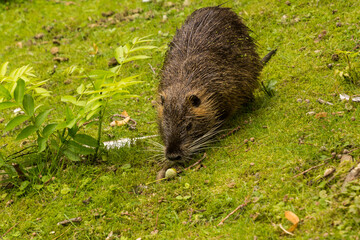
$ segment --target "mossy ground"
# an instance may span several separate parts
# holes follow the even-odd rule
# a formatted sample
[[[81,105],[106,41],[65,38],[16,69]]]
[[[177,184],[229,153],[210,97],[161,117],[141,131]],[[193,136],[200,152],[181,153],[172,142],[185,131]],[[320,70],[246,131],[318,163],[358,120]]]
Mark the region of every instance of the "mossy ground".
[[[278,48],[278,52],[264,69],[261,81],[277,80],[276,95],[270,99],[260,90],[251,109],[231,120],[227,128],[242,126],[241,130],[217,143],[209,150],[201,168],[184,172],[174,179],[142,188],[136,187],[154,180],[159,167],[152,158],[151,145],[142,140],[132,147],[110,151],[108,160],[99,164],[71,163],[39,191],[35,185],[29,186],[25,195],[16,196],[17,188],[0,190],[0,232],[4,239],[104,239],[113,231],[113,238],[128,239],[252,239],[278,239],[283,238],[306,239],[356,239],[359,235],[360,211],[359,180],[354,181],[342,194],[340,188],[348,171],[359,162],[360,132],[360,105],[339,100],[339,93],[360,94],[359,88],[344,82],[334,75],[334,69],[344,69],[347,65],[343,58],[335,62],[332,57],[336,50],[357,51],[360,43],[360,2],[356,0],[344,1],[281,1],[273,0],[251,1],[230,1],[225,4],[243,17],[244,21],[253,31],[252,35],[258,42],[260,55],[264,55],[271,49]],[[30,64],[41,79],[50,79],[48,88],[55,93],[51,103],[61,110],[60,95],[71,94],[81,82],[75,78],[65,85],[64,69],[72,65],[90,69],[108,69],[107,63],[117,46],[125,44],[136,36],[152,35],[153,45],[162,46],[168,43],[176,30],[190,13],[198,8],[220,4],[225,1],[190,1],[190,6],[184,6],[182,1],[147,3],[140,1],[34,1],[0,3],[0,62],[9,61],[11,69]],[[125,73],[143,73],[143,83],[132,88],[131,92],[141,95],[137,100],[126,100],[111,110],[111,114],[126,110],[138,123],[136,132],[125,128],[106,129],[105,133],[111,133],[115,138],[144,136],[157,134],[156,115],[151,103],[155,97],[164,51],[153,51],[151,60],[143,60],[127,66]],[[130,12],[137,8],[142,9],[133,21],[122,21],[113,25],[106,21],[101,24],[101,13],[112,11],[117,13]],[[292,236],[285,235],[278,226],[291,227],[284,215],[285,210],[293,212],[302,220]],[[68,62],[55,63],[50,50],[53,46],[52,39],[58,35],[64,36],[60,41],[60,56],[69,58]],[[252,202],[228,219],[223,226],[216,227],[219,222],[245,200],[250,195]],[[8,147],[1,151],[10,152],[21,148],[11,135],[1,137],[0,144],[9,143]],[[332,153],[342,154],[344,150],[349,150],[354,162],[340,164],[340,159],[330,157]],[[59,221],[80,216],[83,222],[62,226],[57,225]],[[320,163],[326,163],[297,178],[292,177]],[[323,177],[325,169],[336,168],[335,175]],[[90,53],[94,42],[100,51],[94,58]],[[35,41],[33,37],[39,33],[44,33],[43,39]],[[320,98],[335,105],[327,105],[316,101]],[[243,145],[244,140],[252,137],[256,140]],[[7,114],[0,113],[5,120],[0,127],[5,127]],[[149,64],[155,68],[157,75],[152,73]],[[91,201],[87,205],[82,202],[90,197]],[[53,74],[54,65],[58,66]]]

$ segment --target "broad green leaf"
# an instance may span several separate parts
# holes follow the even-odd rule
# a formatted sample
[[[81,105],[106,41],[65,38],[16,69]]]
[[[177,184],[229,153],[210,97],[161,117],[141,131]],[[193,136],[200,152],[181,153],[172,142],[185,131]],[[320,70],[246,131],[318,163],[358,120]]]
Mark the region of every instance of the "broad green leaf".
[[[128,58],[123,61],[123,63],[126,63],[132,61],[140,60],[144,59],[148,59],[151,57],[144,55],[136,55],[138,56],[133,56]]]
[[[4,166],[5,164],[5,160],[2,154],[0,152],[0,168]]]
[[[90,111],[86,117],[86,120],[90,120],[92,117],[100,111],[100,109],[97,109]]]
[[[72,161],[79,161],[81,160],[78,154],[75,153],[68,149],[67,149],[63,151],[63,153],[66,157]]]
[[[92,106],[90,108],[91,111],[99,108],[102,106],[103,106],[103,102],[97,102]]]
[[[88,77],[97,79],[101,79],[111,77],[115,75],[113,72],[104,70],[94,70],[92,71],[91,71]]]
[[[83,155],[87,155],[92,154],[96,151],[94,149],[86,147],[82,145],[80,145],[80,144],[73,141],[69,141],[68,149],[73,152],[77,154]]]
[[[37,140],[38,146],[38,153],[39,153],[43,152],[46,148],[46,145],[47,139],[40,137],[39,136]]]
[[[82,84],[76,89],[78,90],[76,90],[78,94],[82,94],[85,90],[85,88],[84,84]]]
[[[41,96],[45,96],[49,97],[51,92],[52,91],[49,91],[43,88],[34,88],[36,94],[40,95]]]
[[[73,139],[77,142],[82,144],[85,145],[92,147],[97,147],[98,145],[98,143],[96,139],[88,135],[84,134],[77,134]]]
[[[130,86],[135,85],[139,83],[143,83],[143,81],[131,81],[129,82],[118,82],[117,87],[118,88],[120,89],[129,87]]]
[[[96,96],[98,97],[94,97],[90,98],[88,102],[86,103],[89,104],[100,99],[105,99],[103,98],[111,97],[111,95],[109,94],[103,94],[101,95]]]
[[[62,102],[69,102],[77,106],[85,106],[86,102],[84,101],[77,101],[75,97],[68,95],[64,96],[62,96],[61,99]]]
[[[71,121],[74,117],[74,115],[70,107],[68,106],[70,105],[66,105],[65,114],[66,120],[67,122]]]
[[[145,50],[149,50],[157,48],[156,46],[139,46],[141,47],[136,47],[130,50],[129,53],[133,53],[133,52]]]
[[[24,96],[25,88],[25,81],[21,79],[20,78],[17,82],[16,87],[14,93],[14,97],[17,103],[22,104]]]
[[[19,189],[19,190],[24,191],[30,183],[29,181],[23,181],[20,186]]]
[[[4,65],[1,66],[0,72],[0,76],[5,76],[7,69],[8,63],[10,62],[6,62],[2,64]]]
[[[125,54],[128,54],[130,49],[131,48],[129,43],[128,43],[124,45],[123,48]]]
[[[50,144],[48,144],[52,147],[50,148],[57,150],[55,151],[59,151],[60,145],[53,137],[50,141]]]
[[[64,121],[62,122],[58,124],[57,123],[56,130],[61,130],[65,128],[66,128],[68,123]]]
[[[57,128],[58,124],[56,123],[51,123],[53,124],[49,124],[43,129],[42,136],[47,139]]]
[[[121,45],[120,47],[116,48],[115,53],[115,58],[119,64],[120,63],[124,60],[124,49]]]
[[[11,95],[9,91],[2,85],[0,83],[0,96],[4,97],[7,101],[8,100],[11,99]]]
[[[141,76],[141,74],[137,74],[139,75],[134,75],[129,77],[123,78],[117,82],[128,82],[132,80]]]
[[[25,94],[23,98],[23,106],[25,111],[29,116],[33,116],[34,112],[34,100],[32,96],[28,94]]]
[[[38,190],[38,191],[42,189],[44,186],[39,184],[36,184],[32,186],[34,190]]]
[[[49,109],[49,110],[44,111],[38,114],[35,119],[35,126],[40,127],[41,125],[46,119],[48,115],[52,110],[53,109]]]
[[[16,127],[17,126],[24,122],[30,118],[30,116],[24,115],[20,115],[18,116],[17,116],[10,121],[6,126],[4,130],[5,131],[9,131]]]
[[[78,120],[78,118],[75,118],[70,121],[65,122],[67,123],[66,126],[66,128],[70,128],[70,129],[74,127],[74,126]]]
[[[104,82],[105,79],[103,78],[104,79],[99,79],[95,80],[94,85],[95,86],[93,86],[95,90],[100,90],[101,87]]]
[[[6,109],[8,108],[17,107],[18,105],[17,103],[11,102],[1,102],[0,105],[0,110]]]
[[[37,127],[32,125],[33,126],[29,126],[23,129],[19,134],[16,139],[16,140],[20,140],[26,138],[32,134],[37,130],[39,129]]]
[[[62,96],[61,99],[62,102],[69,102],[75,105],[77,100],[76,99],[75,97],[68,95],[64,95],[66,96]]]
[[[69,135],[73,138],[75,136],[79,129],[77,125],[72,126],[74,127],[68,129]]]
[[[134,46],[137,42],[139,38],[140,37],[135,37],[132,41],[132,43]]]

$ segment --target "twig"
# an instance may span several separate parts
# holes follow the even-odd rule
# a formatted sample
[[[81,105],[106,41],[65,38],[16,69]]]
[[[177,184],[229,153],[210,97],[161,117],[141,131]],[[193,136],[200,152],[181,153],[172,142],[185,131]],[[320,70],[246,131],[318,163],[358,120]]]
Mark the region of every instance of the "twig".
[[[316,100],[318,101],[318,102],[322,104],[333,105],[335,105],[333,103],[326,101],[320,98]]]
[[[360,148],[355,148],[350,150],[349,149],[349,153],[351,153],[355,151],[360,149]]]
[[[150,67],[154,75],[156,74],[155,70],[149,62],[148,64]]]
[[[196,162],[190,166],[184,169],[185,170],[180,170],[177,172],[178,174],[184,171],[190,170],[191,168],[201,163],[207,156],[207,155],[208,154],[204,153],[203,157]]]
[[[244,203],[240,205],[234,210],[230,213],[223,219],[221,221],[217,226],[219,226],[223,225],[226,220],[237,211],[240,209],[244,208],[250,201],[250,196],[247,196],[244,201]]]
[[[66,225],[70,223],[77,222],[81,222],[82,220],[82,218],[81,217],[77,217],[75,218],[67,219],[63,221],[57,223],[57,225]]]
[[[239,126],[229,132],[220,136],[220,137],[218,138],[223,139],[234,134],[236,132],[240,130],[242,126]]]
[[[27,147],[26,147],[21,150],[11,154],[7,156],[8,158],[14,155],[16,155],[30,148],[35,147],[35,145],[31,145]]]
[[[19,224],[17,222],[16,224],[6,231],[2,236],[3,237],[7,234],[15,227]]]
[[[298,174],[291,178],[295,178],[301,175],[303,175],[308,172],[312,170],[321,166],[325,165],[327,162],[324,162],[320,164],[312,167]]]
[[[11,158],[8,159],[11,160],[12,160],[23,156],[33,154],[38,152],[36,151],[32,151],[34,152],[29,151],[29,152],[19,155],[15,156]]]
[[[156,219],[156,221],[154,231],[156,231],[158,226],[158,218],[159,214],[157,214]]]

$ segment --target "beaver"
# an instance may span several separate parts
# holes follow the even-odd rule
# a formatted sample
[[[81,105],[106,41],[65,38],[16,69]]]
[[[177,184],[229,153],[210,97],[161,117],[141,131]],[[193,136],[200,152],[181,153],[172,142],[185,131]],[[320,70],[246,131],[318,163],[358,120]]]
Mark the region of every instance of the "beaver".
[[[243,106],[254,99],[254,91],[259,85],[258,78],[264,65],[256,51],[256,44],[253,38],[249,36],[250,29],[245,26],[239,16],[229,8],[218,7],[207,7],[196,10],[186,19],[184,24],[176,32],[166,54],[161,74],[161,79],[159,84],[157,106],[159,131],[164,144],[164,153],[167,163],[162,171],[158,174],[158,178],[162,178],[167,167],[175,163],[184,163],[193,154],[205,148],[211,139],[218,133],[220,128],[227,119]]]

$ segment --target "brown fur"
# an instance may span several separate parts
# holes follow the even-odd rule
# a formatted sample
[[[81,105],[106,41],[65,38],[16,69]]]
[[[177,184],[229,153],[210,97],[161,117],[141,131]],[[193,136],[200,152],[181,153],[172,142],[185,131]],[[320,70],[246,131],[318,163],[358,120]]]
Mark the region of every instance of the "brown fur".
[[[159,131],[165,146],[165,155],[167,159],[176,162],[183,162],[193,153],[204,147],[205,142],[212,138],[226,119],[245,104],[253,99],[253,92],[258,86],[258,78],[263,65],[256,51],[256,45],[249,35],[249,30],[235,13],[228,8],[208,7],[197,10],[190,15],[182,26],[176,33],[171,43],[164,62],[160,84],[158,90],[159,95],[158,106]]]

